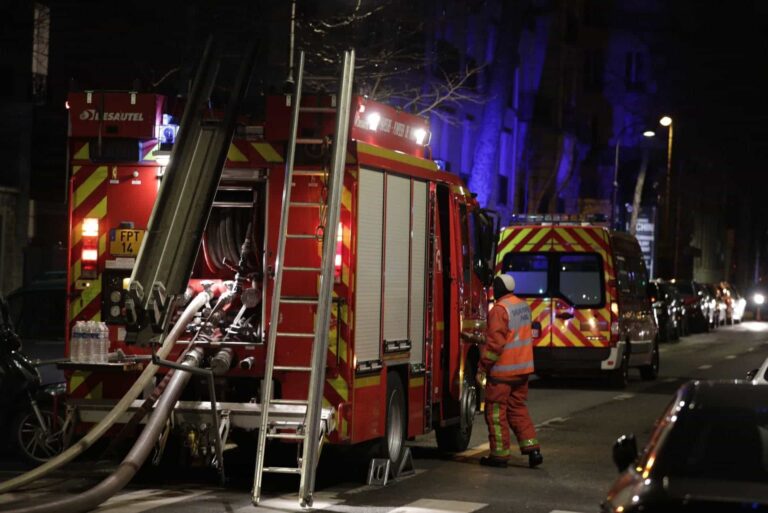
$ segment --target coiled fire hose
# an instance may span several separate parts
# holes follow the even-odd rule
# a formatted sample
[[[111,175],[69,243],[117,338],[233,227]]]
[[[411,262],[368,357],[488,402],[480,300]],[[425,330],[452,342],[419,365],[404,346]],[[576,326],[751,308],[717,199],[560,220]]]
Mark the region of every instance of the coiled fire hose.
[[[0,484],[0,494],[8,492],[34,481],[74,459],[97,441],[127,410],[155,375],[158,369],[157,365],[149,363],[137,380],[110,412],[100,421],[83,437],[57,457],[52,459],[30,471]],[[210,299],[210,295],[206,292],[199,292],[188,305],[174,326],[165,338],[157,352],[157,356],[162,359],[166,358],[177,340],[185,331],[187,326],[192,320],[198,311],[204,307]],[[185,371],[179,374],[188,375]]]
[[[80,494],[49,502],[9,511],[9,513],[48,513],[54,511],[58,513],[79,513],[93,509],[114,495],[127,485],[142,465],[153,449],[163,428],[179,397],[190,379],[190,372],[175,372],[169,383],[167,388],[158,401],[157,405],[138,439],[129,453],[114,472],[94,487]],[[195,348],[186,355],[181,365],[192,368],[199,366],[203,358],[202,349]]]

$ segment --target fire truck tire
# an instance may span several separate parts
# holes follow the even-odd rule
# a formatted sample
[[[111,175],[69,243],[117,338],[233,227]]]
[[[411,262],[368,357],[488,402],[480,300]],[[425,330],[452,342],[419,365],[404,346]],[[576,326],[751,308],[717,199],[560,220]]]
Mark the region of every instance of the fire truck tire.
[[[396,371],[390,371],[387,375],[386,415],[385,436],[380,442],[379,453],[380,457],[389,458],[393,468],[398,469],[405,452],[405,441],[407,429],[406,420],[406,405],[404,388],[400,377]]]
[[[460,452],[466,450],[469,445],[475,415],[478,409],[478,403],[477,398],[478,392],[478,388],[475,381],[476,367],[470,362],[464,374],[464,380],[460,402],[459,422],[448,426],[436,428],[436,438],[438,447],[441,451],[448,452]]]

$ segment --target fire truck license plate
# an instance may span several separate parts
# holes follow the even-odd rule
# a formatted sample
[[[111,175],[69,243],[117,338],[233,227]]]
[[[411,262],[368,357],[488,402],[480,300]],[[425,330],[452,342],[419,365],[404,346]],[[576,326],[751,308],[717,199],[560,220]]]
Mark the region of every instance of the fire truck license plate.
[[[114,229],[110,238],[110,254],[113,256],[137,256],[145,230],[127,229]]]

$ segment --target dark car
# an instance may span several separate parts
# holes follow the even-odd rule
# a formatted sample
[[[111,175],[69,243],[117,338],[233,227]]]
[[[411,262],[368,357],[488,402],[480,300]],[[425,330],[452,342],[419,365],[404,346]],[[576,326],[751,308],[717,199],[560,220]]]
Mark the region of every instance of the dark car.
[[[621,513],[649,512],[701,512],[768,511],[768,387],[753,385],[746,381],[694,381],[681,386],[673,400],[657,421],[649,442],[639,456],[634,436],[623,436],[614,444],[613,458],[621,474],[612,486],[601,506],[603,512]]]
[[[677,300],[677,293],[672,291],[666,282],[659,280],[651,280],[647,286],[647,294],[652,306],[658,329],[658,339],[662,342],[670,342],[679,340],[681,332],[679,323],[681,315],[680,308],[680,301]]]
[[[675,280],[674,284],[678,291],[681,297],[685,307],[687,319],[687,325],[691,332],[709,332],[714,308],[709,299],[709,295],[703,285],[695,281],[683,280]]]

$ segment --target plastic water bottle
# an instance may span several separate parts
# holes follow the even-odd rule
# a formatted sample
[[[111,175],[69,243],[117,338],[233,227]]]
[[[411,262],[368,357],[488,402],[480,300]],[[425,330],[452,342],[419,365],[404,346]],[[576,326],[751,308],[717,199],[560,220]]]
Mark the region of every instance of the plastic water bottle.
[[[93,363],[96,361],[97,337],[96,329],[94,321],[87,321],[85,330],[86,334],[86,343],[84,344],[85,350],[84,362]]]
[[[83,334],[83,321],[76,321],[75,327],[73,325],[70,341],[70,360],[73,362],[82,362]]]
[[[99,362],[102,363],[108,363],[108,354],[110,341],[109,338],[109,330],[105,322],[99,322],[100,332],[100,339]]]

